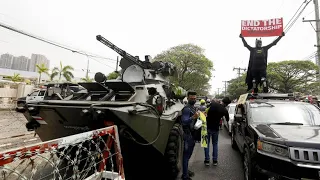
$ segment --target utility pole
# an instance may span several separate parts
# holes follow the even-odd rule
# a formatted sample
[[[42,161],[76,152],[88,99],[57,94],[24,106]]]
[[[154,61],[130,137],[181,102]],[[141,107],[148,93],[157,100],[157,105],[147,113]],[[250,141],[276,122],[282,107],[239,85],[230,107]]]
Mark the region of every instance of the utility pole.
[[[218,97],[220,95],[219,91],[220,89],[221,88],[217,88],[218,90]]]
[[[89,71],[89,60],[88,58],[87,65],[86,77],[88,77]]]
[[[233,71],[237,70],[238,78],[240,77],[241,71],[241,70],[246,71],[246,70],[247,69],[243,68],[240,67],[236,68],[234,66]]]
[[[118,66],[119,60],[119,56],[117,56],[116,71],[117,73],[118,71]]]
[[[319,5],[318,0],[312,0],[314,1],[315,15],[315,20],[304,20],[304,19],[303,17],[303,22],[309,22],[312,26],[311,22],[315,22],[316,24],[316,29],[315,27],[317,41],[317,45],[314,46],[317,47],[317,52],[316,63],[318,66],[318,72],[319,74],[320,66],[320,28],[319,11]],[[318,79],[319,81],[320,79],[320,78]]]
[[[86,53],[87,57],[87,63],[86,74],[86,78],[89,77],[89,57]]]
[[[227,83],[229,83],[229,81],[222,81],[225,83],[224,88],[225,86],[224,90],[225,88],[224,95],[226,98],[227,88]]]

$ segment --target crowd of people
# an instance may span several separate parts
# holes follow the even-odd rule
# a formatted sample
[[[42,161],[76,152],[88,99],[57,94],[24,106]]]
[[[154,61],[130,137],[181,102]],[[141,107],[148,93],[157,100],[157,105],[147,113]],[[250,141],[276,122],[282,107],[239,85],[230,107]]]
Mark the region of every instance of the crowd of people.
[[[228,122],[229,120],[229,114],[226,108],[227,105],[231,103],[231,100],[227,97],[223,98],[222,101],[214,100],[210,101],[200,100],[200,106],[195,106],[197,99],[197,93],[190,90],[187,94],[187,98],[188,102],[182,111],[182,116],[181,120],[184,133],[183,137],[184,141],[183,164],[182,180],[191,180],[191,177],[194,176],[194,172],[190,171],[188,165],[194,149],[195,143],[201,139],[201,135],[198,130],[196,130],[194,126],[200,115],[200,111],[206,115],[206,141],[208,144],[206,148],[204,148],[204,164],[209,167],[210,163],[210,141],[211,139],[213,149],[212,152],[212,164],[216,166],[218,163],[218,145],[219,129],[221,129],[222,123],[221,119],[224,116]]]

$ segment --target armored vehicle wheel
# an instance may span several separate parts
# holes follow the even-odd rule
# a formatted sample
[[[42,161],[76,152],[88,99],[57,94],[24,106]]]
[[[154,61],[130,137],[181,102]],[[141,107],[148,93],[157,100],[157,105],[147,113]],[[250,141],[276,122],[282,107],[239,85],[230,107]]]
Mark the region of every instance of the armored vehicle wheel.
[[[166,161],[168,170],[169,176],[171,179],[176,179],[179,173],[182,168],[182,164],[183,146],[183,132],[181,124],[176,123],[173,127],[170,133],[166,149],[165,154]]]

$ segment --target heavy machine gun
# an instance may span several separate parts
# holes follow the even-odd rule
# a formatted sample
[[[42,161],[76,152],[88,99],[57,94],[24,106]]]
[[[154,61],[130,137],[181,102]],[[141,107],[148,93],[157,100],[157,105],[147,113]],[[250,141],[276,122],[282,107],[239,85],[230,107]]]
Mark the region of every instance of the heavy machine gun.
[[[145,61],[141,61],[138,56],[133,56],[115,45],[111,42],[100,35],[97,35],[96,38],[97,40],[116,52],[120,55],[122,56],[122,58],[120,62],[120,66],[123,70],[123,74],[125,70],[131,66],[133,66],[132,69],[136,70],[139,68],[133,68],[134,66],[133,65],[137,66],[143,70],[149,71],[144,73],[146,78],[149,79],[155,79],[155,74],[160,74],[165,77],[168,76],[172,76],[174,75],[176,71],[176,67],[170,62],[168,62],[156,61],[152,63],[150,62],[151,58],[149,54],[145,56]],[[148,76],[148,73],[151,73],[153,75],[152,77]]]

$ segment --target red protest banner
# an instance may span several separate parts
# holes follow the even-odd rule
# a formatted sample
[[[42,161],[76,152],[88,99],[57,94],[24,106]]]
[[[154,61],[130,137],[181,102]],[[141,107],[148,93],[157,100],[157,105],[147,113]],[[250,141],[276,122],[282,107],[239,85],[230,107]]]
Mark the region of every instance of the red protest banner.
[[[261,20],[242,20],[241,23],[241,33],[243,37],[264,37],[277,36],[281,36],[283,31],[283,19],[281,18],[273,18],[275,19]]]

